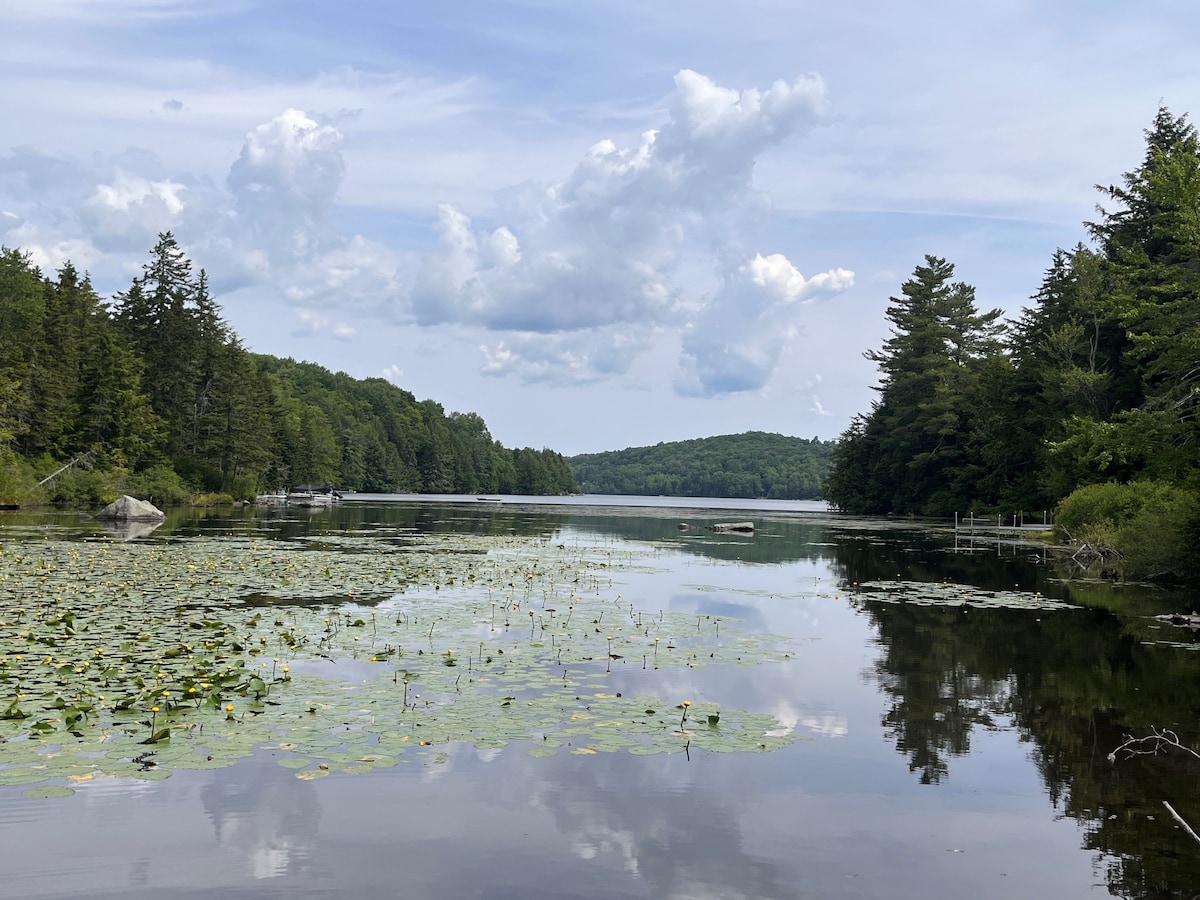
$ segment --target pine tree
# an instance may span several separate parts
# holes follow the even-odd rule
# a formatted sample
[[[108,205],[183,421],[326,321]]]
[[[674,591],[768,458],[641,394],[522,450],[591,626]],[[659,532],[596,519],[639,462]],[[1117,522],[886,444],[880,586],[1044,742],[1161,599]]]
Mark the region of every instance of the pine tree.
[[[886,314],[893,332],[880,351],[868,351],[865,356],[878,364],[881,374],[880,397],[868,417],[854,423],[843,436],[826,491],[831,502],[848,511],[878,513],[898,512],[945,513],[969,505],[972,489],[967,440],[971,431],[972,395],[978,386],[981,361],[999,353],[1000,310],[977,311],[973,287],[953,280],[954,267],[945,260],[930,255],[902,287],[901,298],[893,297]]]
[[[1056,445],[1055,461],[1082,483],[1099,480],[1149,477],[1181,482],[1200,479],[1200,261],[1200,140],[1187,119],[1160,108],[1146,136],[1147,150],[1141,167],[1123,175],[1121,185],[1099,188],[1116,207],[1099,209],[1102,218],[1088,226],[1099,244],[1107,280],[1104,293],[1105,314],[1123,332],[1119,361],[1112,366],[1126,382],[1119,403],[1110,416],[1081,416],[1069,423],[1067,437]]]
[[[117,319],[146,361],[145,385],[156,413],[167,423],[171,453],[178,455],[193,455],[190,424],[193,419],[199,348],[199,324],[195,308],[196,287],[191,277],[191,264],[173,236],[169,232],[161,234],[152,252],[152,257],[126,293],[117,295]]]

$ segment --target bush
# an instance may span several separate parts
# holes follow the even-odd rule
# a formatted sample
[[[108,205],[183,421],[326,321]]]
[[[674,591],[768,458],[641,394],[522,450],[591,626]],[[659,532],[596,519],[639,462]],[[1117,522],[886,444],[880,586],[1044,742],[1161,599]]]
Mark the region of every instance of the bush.
[[[250,476],[241,476],[232,478],[229,492],[235,500],[252,500],[259,494],[257,479]]]
[[[231,505],[235,502],[233,496],[227,493],[206,493],[191,496],[189,503],[193,507],[205,507],[226,506]]]
[[[38,485],[38,480],[29,464],[9,451],[0,449],[0,505],[25,505],[44,501],[45,493]]]
[[[47,486],[50,500],[59,505],[82,509],[104,506],[114,501],[123,493],[121,474],[75,468],[64,472],[55,477]]]
[[[161,507],[184,504],[188,501],[192,491],[179,475],[168,465],[155,465],[130,479],[130,494]]]
[[[1127,484],[1109,483],[1080,487],[1063,501],[1056,512],[1056,524],[1066,529],[1074,539],[1113,547],[1123,554],[1122,571],[1127,576],[1144,579],[1185,580],[1200,577],[1200,493],[1158,482],[1131,482]]]

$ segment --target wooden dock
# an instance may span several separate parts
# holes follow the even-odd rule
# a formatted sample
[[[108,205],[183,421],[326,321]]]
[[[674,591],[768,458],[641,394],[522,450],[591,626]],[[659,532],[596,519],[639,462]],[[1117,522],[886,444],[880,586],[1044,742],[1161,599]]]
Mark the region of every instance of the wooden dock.
[[[1053,524],[1044,512],[1040,522],[1027,522],[1020,512],[1008,518],[1000,514],[994,518],[969,515],[964,517],[956,514],[953,552],[970,554],[982,552],[994,553],[998,556],[1009,554],[1013,556],[1024,555],[1034,562],[1047,563],[1050,558],[1050,545],[1032,535],[1040,535],[1052,529]]]
[[[1027,522],[1023,513],[1013,513],[1010,518],[999,513],[995,518],[987,517],[979,517],[972,514],[965,516],[955,515],[955,532],[964,531],[969,533],[988,532],[1036,533],[1048,531],[1053,528],[1053,523],[1048,518],[1047,514],[1043,512],[1041,522]]]

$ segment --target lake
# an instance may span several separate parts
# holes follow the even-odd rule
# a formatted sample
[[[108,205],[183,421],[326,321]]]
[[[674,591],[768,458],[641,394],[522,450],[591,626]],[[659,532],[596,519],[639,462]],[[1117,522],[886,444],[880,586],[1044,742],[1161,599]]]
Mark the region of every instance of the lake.
[[[1193,897],[1200,893],[1200,849],[1162,804],[1200,826],[1198,761],[1181,751],[1108,759],[1124,740],[1171,728],[1184,746],[1200,748],[1200,649],[1194,632],[1152,618],[1197,607],[1194,595],[1093,579],[1050,551],[987,531],[959,535],[946,523],[859,519],[828,513],[823,504],[657,498],[424,498],[353,495],[333,510],[174,511],[163,527],[132,537],[65,513],[0,513],[0,707],[21,712],[0,722],[0,832],[7,897],[868,898]],[[754,535],[712,533],[705,525],[752,520]]]

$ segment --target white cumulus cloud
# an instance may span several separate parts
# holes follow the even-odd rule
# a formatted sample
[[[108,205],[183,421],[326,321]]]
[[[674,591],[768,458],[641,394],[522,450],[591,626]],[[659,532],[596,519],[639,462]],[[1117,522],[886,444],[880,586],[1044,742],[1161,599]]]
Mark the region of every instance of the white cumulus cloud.
[[[341,150],[342,135],[334,126],[320,124],[301,110],[289,109],[248,133],[239,156],[230,169],[227,184],[235,200],[240,225],[255,234],[268,251],[280,258],[306,258],[313,250],[334,239],[328,215],[345,174],[345,164]]]
[[[151,246],[157,234],[175,228],[185,213],[187,187],[182,183],[168,179],[156,180],[130,173],[118,167],[111,179],[98,184],[82,208],[80,217],[92,240],[104,250],[131,251],[144,250]]]
[[[824,82],[814,76],[777,82],[765,91],[727,89],[695,71],[678,72],[662,127],[645,132],[637,145],[621,148],[613,140],[596,141],[569,175],[560,181],[517,185],[498,196],[496,227],[478,228],[468,214],[450,203],[439,206],[436,223],[437,248],[422,261],[411,296],[411,314],[421,326],[453,322],[505,333],[504,339],[483,348],[486,374],[515,374],[523,379],[583,381],[623,373],[645,345],[645,331],[687,323],[699,308],[699,319],[692,323],[692,361],[705,366],[712,355],[698,343],[716,317],[678,278],[682,267],[707,258],[709,269],[724,270],[741,252],[749,227],[760,222],[770,204],[753,186],[753,169],[760,153],[817,121],[826,107]],[[765,297],[785,304],[846,288],[854,276],[842,268],[805,280],[784,256],[755,257],[749,268]],[[738,384],[759,386],[779,359],[778,336],[771,334],[763,347],[761,329],[743,330],[737,356],[750,367]],[[699,377],[697,391],[715,390],[719,378]],[[712,303],[731,304],[718,294]]]
[[[762,388],[797,332],[801,305],[852,285],[854,274],[840,267],[806,278],[782,252],[763,256],[752,247],[770,216],[770,198],[753,183],[759,156],[819,122],[827,104],[822,79],[812,76],[737,91],[686,68],[676,75],[657,125],[624,147],[613,139],[596,140],[564,178],[518,184],[499,192],[485,219],[449,202],[436,208],[436,246],[422,258],[338,227],[335,216],[349,168],[342,129],[367,129],[371,113],[324,115],[292,106],[248,129],[223,178],[189,172],[145,149],[70,158],[21,148],[0,154],[0,193],[13,217],[0,225],[5,241],[28,248],[47,267],[70,256],[80,265],[99,258],[111,272],[135,273],[159,231],[171,230],[198,264],[206,266],[217,294],[264,289],[306,311],[295,333],[351,340],[359,331],[338,314],[389,314],[424,327],[451,325],[484,332],[482,372],[531,382],[578,384],[623,376],[651,347],[682,346],[677,391],[704,396]]]
[[[676,390],[683,395],[706,396],[762,389],[776,367],[785,347],[798,330],[797,306],[843,291],[854,285],[854,272],[839,268],[806,279],[783,253],[765,257],[758,255],[723,278],[720,288],[684,331],[680,369],[676,381]]]
[[[593,382],[626,372],[634,359],[650,347],[654,334],[654,329],[633,329],[611,327],[583,332],[556,334],[543,334],[531,332],[509,332],[498,343],[479,346],[486,361],[481,370],[483,374],[497,376],[512,375],[527,383],[580,384]]]
[[[823,273],[806,280],[785,255],[776,253],[764,258],[760,253],[747,266],[752,282],[780,300],[787,302],[808,300],[821,293],[841,292],[854,285],[854,272],[840,268]]]
[[[339,340],[351,340],[357,335],[357,330],[346,322],[338,321],[333,321],[321,314],[311,310],[301,309],[296,312],[300,325],[291,332],[293,337],[318,337],[327,335]]]

